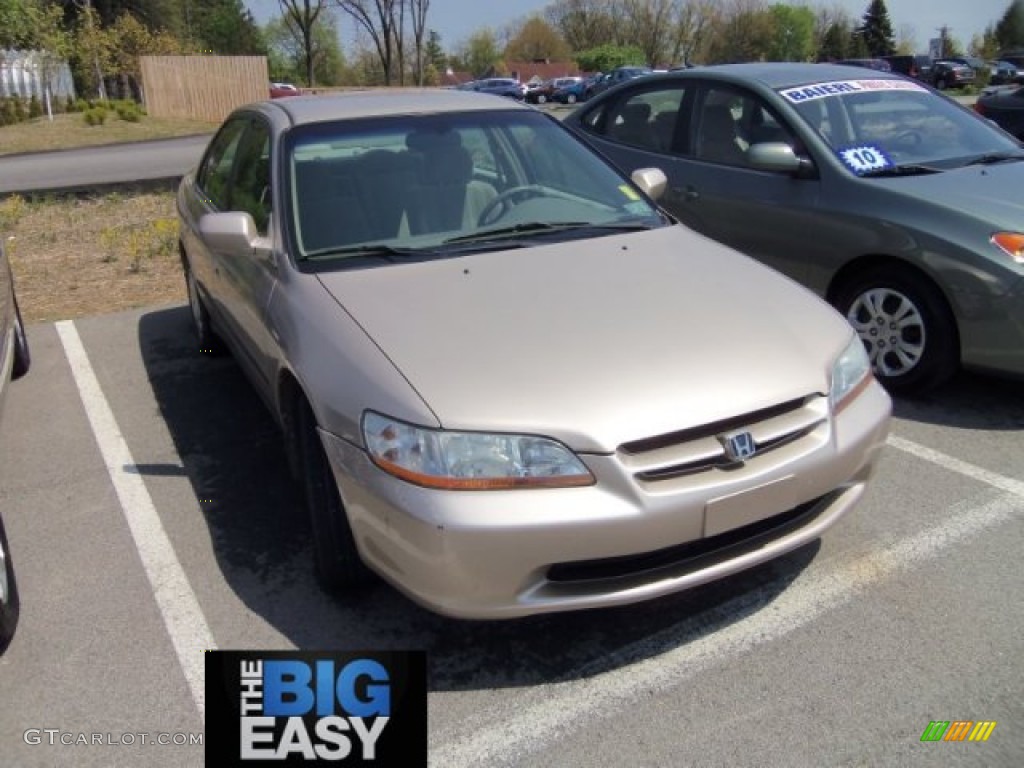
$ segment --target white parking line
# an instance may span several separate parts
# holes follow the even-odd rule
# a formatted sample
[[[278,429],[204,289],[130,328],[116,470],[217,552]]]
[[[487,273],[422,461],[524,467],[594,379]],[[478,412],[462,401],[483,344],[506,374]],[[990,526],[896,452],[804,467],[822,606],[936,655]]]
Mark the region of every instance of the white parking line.
[[[203,649],[215,649],[214,640],[193,590],[180,564],[141,476],[135,469],[136,465],[97,380],[77,330],[72,321],[59,321],[56,326],[88,419],[136,546],[159,609],[200,716],[205,720],[204,661]]]
[[[454,731],[431,733],[431,764],[446,768],[503,764],[550,747],[562,733],[573,730],[575,725],[614,712],[628,711],[633,702],[676,687],[707,668],[778,639],[851,601],[869,587],[940,556],[943,552],[988,529],[1024,515],[1024,483],[991,472],[904,439],[892,437],[891,446],[1006,492],[984,506],[955,505],[945,524],[905,538],[890,546],[829,571],[802,573],[781,595],[769,584],[700,616],[657,633],[599,660],[600,669],[577,669],[569,682],[540,686],[506,700],[497,711],[488,709],[485,722],[459,722]],[[746,618],[736,621],[737,612],[771,602],[772,610],[755,610]]]

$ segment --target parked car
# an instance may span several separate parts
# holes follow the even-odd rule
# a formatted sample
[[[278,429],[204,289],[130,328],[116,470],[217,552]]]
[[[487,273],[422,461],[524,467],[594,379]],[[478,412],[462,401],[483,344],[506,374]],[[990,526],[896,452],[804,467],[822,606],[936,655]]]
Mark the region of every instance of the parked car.
[[[1019,83],[1024,84],[1024,74],[1014,64],[1004,61],[993,61],[989,62],[990,68],[990,79],[989,81],[991,85],[1003,85]]]
[[[980,115],[996,123],[1000,127],[1020,140],[1024,140],[1024,87],[1013,87],[990,91],[982,94],[975,102],[974,108]]]
[[[300,95],[301,93],[300,89],[293,84],[282,82],[271,82],[269,92],[271,98],[279,98]]]
[[[552,95],[552,101],[564,104],[573,104],[584,101],[590,96],[588,90],[595,80],[592,78],[581,79],[577,82],[557,89]]]
[[[525,86],[518,80],[514,78],[489,78],[475,81],[472,89],[478,92],[512,98],[518,100],[522,100],[526,91]]]
[[[0,235],[0,367],[0,412],[4,408],[10,382],[25,375],[30,367],[30,354],[27,337],[17,301],[13,275],[4,248],[3,239]],[[0,654],[6,650],[15,632],[19,617],[20,601],[9,544],[2,518],[0,516]]]
[[[495,618],[623,604],[665,595],[761,563],[817,538],[861,497],[886,435],[891,401],[872,376],[865,349],[843,318],[808,291],[740,254],[673,223],[652,201],[664,189],[665,175],[654,169],[623,175],[546,112],[480,94],[437,91],[353,93],[262,102],[235,111],[214,136],[196,171],[183,178],[177,198],[186,284],[200,349],[226,344],[282,426],[289,465],[304,484],[318,573],[325,586],[358,585],[367,565],[417,602],[446,615]]]
[[[623,66],[614,69],[592,84],[587,98],[598,94],[610,88],[635,78],[651,74],[653,70],[651,68],[643,66]]]
[[[801,282],[834,304],[859,332],[880,379],[895,392],[919,391],[946,381],[960,365],[1024,377],[1024,147],[968,109],[903,76],[830,65],[765,63],[716,66],[637,80],[578,109],[565,122],[625,171],[656,165],[667,173],[670,184],[661,204],[690,227],[758,259]]]
[[[889,62],[883,58],[852,58],[837,61],[833,63],[840,65],[854,66],[886,72],[891,72],[892,68]]]
[[[947,60],[970,67],[974,71],[976,78],[979,76],[988,72],[990,68],[989,63],[980,57],[968,56],[963,57],[946,57]]]
[[[550,101],[554,100],[555,93],[562,89],[580,84],[584,81],[582,77],[566,77],[552,78],[544,82],[534,89],[526,91],[525,100],[529,103],[544,104]]]
[[[924,55],[891,55],[881,57],[889,63],[891,71],[926,82],[931,83],[931,74],[932,60],[930,56]]]
[[[949,88],[958,88],[973,84],[975,77],[974,70],[966,64],[947,60],[938,60],[933,63],[931,73],[931,82],[937,89],[942,90]]]

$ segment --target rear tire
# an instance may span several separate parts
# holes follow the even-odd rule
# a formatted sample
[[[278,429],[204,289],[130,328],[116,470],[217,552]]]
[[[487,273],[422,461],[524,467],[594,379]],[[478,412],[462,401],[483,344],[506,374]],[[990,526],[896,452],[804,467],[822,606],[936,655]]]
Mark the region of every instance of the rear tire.
[[[213,356],[223,356],[226,352],[226,348],[220,337],[213,331],[208,310],[199,292],[198,285],[190,269],[186,264],[185,271],[185,276],[189,305],[194,329],[197,337],[199,352]]]
[[[345,510],[318,431],[315,417],[309,405],[304,399],[300,399],[295,412],[294,437],[302,486],[311,523],[316,576],[322,587],[330,592],[367,583],[371,577],[358,552]]]
[[[953,376],[959,366],[959,342],[955,319],[943,296],[926,278],[909,270],[894,266],[874,267],[856,275],[841,286],[836,296],[835,305],[857,331],[867,350],[877,378],[891,392],[901,394],[920,393],[940,385]]]

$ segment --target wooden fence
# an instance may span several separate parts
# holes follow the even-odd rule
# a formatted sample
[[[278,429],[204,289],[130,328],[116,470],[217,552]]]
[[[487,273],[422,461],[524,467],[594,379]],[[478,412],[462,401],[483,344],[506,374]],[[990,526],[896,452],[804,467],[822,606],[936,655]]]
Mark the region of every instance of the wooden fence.
[[[266,58],[261,56],[198,56],[144,56],[140,58],[145,103],[148,114],[157,117],[189,118],[211,122],[220,122],[237,106],[269,98],[269,76]]]

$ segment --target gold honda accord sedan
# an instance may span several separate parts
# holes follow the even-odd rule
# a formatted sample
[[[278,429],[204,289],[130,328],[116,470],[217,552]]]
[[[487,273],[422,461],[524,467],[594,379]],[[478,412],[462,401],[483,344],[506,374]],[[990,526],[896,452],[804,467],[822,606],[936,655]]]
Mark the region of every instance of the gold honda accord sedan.
[[[439,89],[297,97],[250,105],[229,116],[178,191],[182,261],[200,349],[231,351],[281,425],[291,469],[306,493],[317,574],[327,588],[352,587],[375,572],[421,605],[449,616],[492,619],[632,603],[672,593],[757,565],[814,540],[857,504],[888,431],[891,401],[874,379],[863,345],[843,318],[812,293],[756,262],[685,228],[656,207],[666,176],[652,167],[624,176],[546,113],[499,97]]]

